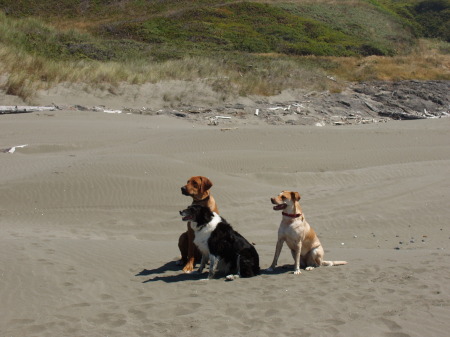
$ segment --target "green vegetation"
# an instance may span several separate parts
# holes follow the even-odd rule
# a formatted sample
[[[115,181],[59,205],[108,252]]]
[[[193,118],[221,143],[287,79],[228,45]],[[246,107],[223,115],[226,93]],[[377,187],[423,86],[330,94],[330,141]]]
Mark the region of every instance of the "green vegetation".
[[[104,30],[106,36],[128,37],[151,44],[176,44],[177,48],[194,53],[208,51],[236,51],[254,53],[278,53],[292,55],[348,56],[369,53],[384,54],[384,52],[359,37],[336,30],[319,21],[310,18],[306,18],[293,14],[286,10],[265,4],[243,2],[217,7],[208,7],[188,10],[168,16],[147,19],[140,22],[131,21],[107,26]]]
[[[415,16],[417,21],[422,28],[424,36],[432,38],[440,38],[450,43],[450,0],[426,0],[418,3],[414,8]]]
[[[59,30],[43,22],[42,20],[31,17],[17,20],[7,18],[4,14],[0,12],[0,42],[3,44],[31,54],[35,54],[53,60],[71,60],[87,59],[103,61],[111,60],[115,60],[119,61],[129,59],[130,57],[139,58],[145,57],[150,46],[131,40],[122,39],[120,40],[107,40],[95,37],[91,34],[85,33],[75,30]]]
[[[21,17],[35,17],[57,26],[66,21],[74,27],[83,27],[86,34],[82,35],[76,32],[51,31],[47,28],[34,29],[39,23],[28,22],[23,28],[29,43],[26,47],[49,57],[53,54],[63,58],[87,58],[101,60],[118,60],[131,57],[123,52],[141,57],[152,57],[157,60],[180,58],[187,54],[201,55],[219,52],[274,53],[292,55],[345,56],[392,55],[413,47],[417,33],[417,22],[413,23],[398,13],[402,7],[378,3],[374,0],[330,3],[323,1],[278,3],[263,4],[256,2],[192,1],[183,0],[155,1],[134,0],[122,1],[93,0],[89,1],[50,0],[38,2],[0,0],[0,7],[8,16]],[[426,0],[435,2],[449,0]]]
[[[400,18],[404,22],[412,27],[417,35],[418,36],[432,38],[438,38],[448,42],[450,42],[450,0],[398,0],[394,1],[390,0],[378,0],[378,4]]]
[[[279,6],[295,14],[312,18],[321,22],[336,31],[342,32],[348,36],[356,37],[363,42],[359,50],[359,54],[364,56],[373,55],[393,55],[405,50],[410,50],[415,43],[414,31],[413,27],[394,15],[386,14],[386,11],[363,1],[350,5],[345,2],[337,2],[332,5],[332,11],[329,3],[317,1],[312,3],[292,4],[279,4]]]
[[[347,80],[382,79],[448,79],[449,21],[449,0],[316,0],[245,2],[206,0],[48,0],[44,1],[0,0],[0,75],[5,74],[7,79],[0,86],[9,93],[30,99],[37,89],[63,82],[83,82],[92,85],[106,84],[112,86],[122,82],[137,84],[171,79],[192,80],[205,79],[215,89],[226,94],[255,94],[270,95],[290,87],[310,87],[318,89],[340,90],[340,83],[327,80],[328,74]],[[422,37],[437,38],[444,42],[432,43],[418,39]],[[419,67],[426,67],[426,72],[420,71]]]

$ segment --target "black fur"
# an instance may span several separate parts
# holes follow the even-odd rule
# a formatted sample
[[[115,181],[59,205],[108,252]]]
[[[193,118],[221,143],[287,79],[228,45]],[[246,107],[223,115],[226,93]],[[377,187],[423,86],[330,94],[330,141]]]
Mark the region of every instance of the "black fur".
[[[212,232],[208,242],[210,253],[218,257],[229,265],[232,273],[239,272],[240,277],[252,277],[260,274],[259,257],[257,252],[253,245],[248,242],[245,238],[232,228],[233,227],[222,218],[222,221],[217,225],[216,229]],[[239,267],[237,264],[239,260]]]
[[[208,247],[211,254],[216,256],[221,260],[230,266],[230,272],[236,274],[238,271],[241,278],[252,277],[260,274],[259,256],[254,246],[247,241],[243,236],[233,229],[231,225],[221,216],[221,220],[211,234],[208,240]],[[183,216],[187,214],[192,217],[197,227],[203,227],[212,220],[214,215],[207,206],[190,205],[188,209],[180,212]]]

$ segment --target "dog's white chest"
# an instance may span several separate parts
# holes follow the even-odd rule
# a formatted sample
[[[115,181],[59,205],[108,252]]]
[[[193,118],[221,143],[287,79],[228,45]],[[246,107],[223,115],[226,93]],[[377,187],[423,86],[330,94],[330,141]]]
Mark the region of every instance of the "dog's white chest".
[[[202,230],[195,233],[194,243],[204,255],[209,255],[208,240],[210,236],[210,231],[205,230],[207,229],[202,229]]]
[[[296,246],[303,238],[304,234],[304,226],[303,222],[299,221],[295,221],[295,222],[286,223],[282,223],[280,227],[279,228],[278,234],[279,238],[285,240],[289,247],[292,249],[292,246]]]
[[[204,255],[209,255],[209,252],[208,241],[211,235],[211,234],[217,226],[217,225],[220,221],[221,220],[219,215],[215,214],[211,221],[200,230],[199,231],[195,231],[195,234],[194,243]]]

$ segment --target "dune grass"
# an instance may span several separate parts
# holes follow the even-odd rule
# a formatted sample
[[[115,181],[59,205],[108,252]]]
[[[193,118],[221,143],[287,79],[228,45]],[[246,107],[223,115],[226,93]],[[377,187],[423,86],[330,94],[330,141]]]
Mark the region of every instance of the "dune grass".
[[[410,80],[450,80],[450,44],[439,40],[435,40],[421,39],[415,49],[410,53],[406,55],[400,55],[392,57],[376,56],[372,56],[364,58],[334,58],[332,61],[340,65],[333,69],[333,73],[343,80],[354,81],[360,81],[383,80],[391,81]]]
[[[383,56],[357,57],[331,57],[303,56],[289,57],[277,54],[265,55],[228,54],[226,59],[218,57],[187,56],[181,59],[147,63],[141,60],[126,62],[83,60],[50,61],[43,57],[0,47],[0,73],[8,74],[7,81],[0,86],[9,94],[16,95],[31,103],[37,90],[49,88],[60,83],[83,83],[92,87],[107,87],[112,88],[120,83],[139,84],[171,80],[179,80],[192,81],[200,79],[225,96],[240,95],[273,95],[289,88],[302,88],[312,90],[328,90],[338,93],[344,86],[346,81],[397,80],[415,79],[424,80],[450,80],[450,55],[432,51],[430,42],[425,39],[413,54],[406,56],[387,57]],[[330,75],[336,78],[335,82],[329,79]]]
[[[171,60],[149,63],[137,60],[128,62],[103,62],[91,60],[66,61],[50,61],[44,57],[0,47],[0,73],[9,74],[6,82],[0,85],[8,94],[16,95],[31,102],[38,89],[46,89],[58,84],[66,82],[73,83],[84,83],[92,87],[113,87],[120,83],[139,84],[172,80],[194,81],[200,79],[225,96],[230,95],[274,95],[284,89],[292,87],[308,87],[318,89],[327,89],[327,80],[325,71],[321,68],[320,63],[325,68],[333,65],[331,61],[315,59],[292,59],[281,56],[255,56],[251,58],[242,54],[227,55],[227,61],[218,56],[213,58],[197,56],[187,56],[182,59]],[[329,85],[337,86],[334,82]]]

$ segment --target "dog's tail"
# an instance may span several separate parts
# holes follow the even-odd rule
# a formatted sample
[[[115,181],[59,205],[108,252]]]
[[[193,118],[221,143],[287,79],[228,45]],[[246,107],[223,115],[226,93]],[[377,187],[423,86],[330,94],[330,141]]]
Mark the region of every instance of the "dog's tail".
[[[346,261],[322,261],[322,266],[332,266],[345,265],[349,263]]]

